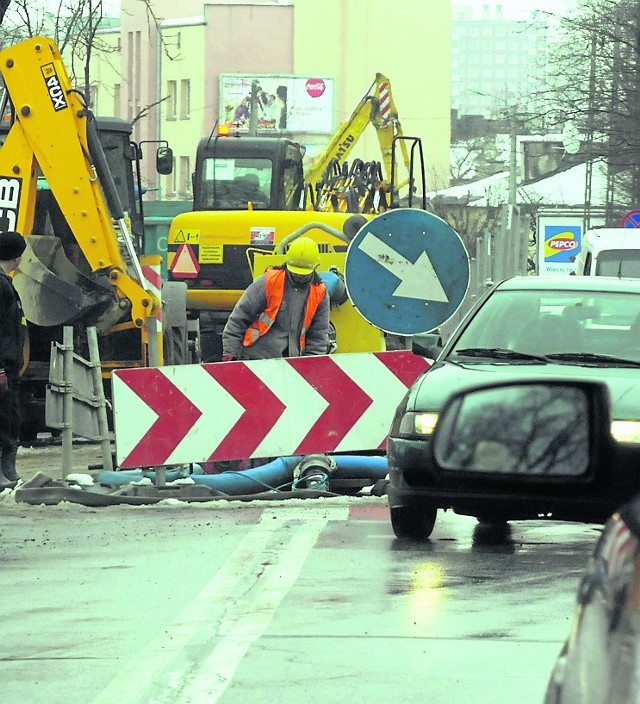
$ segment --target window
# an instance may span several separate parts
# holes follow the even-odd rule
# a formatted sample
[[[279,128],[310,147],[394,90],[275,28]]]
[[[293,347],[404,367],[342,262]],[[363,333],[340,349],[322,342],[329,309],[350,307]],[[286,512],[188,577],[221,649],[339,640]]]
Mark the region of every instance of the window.
[[[619,277],[630,277],[637,278],[640,274],[640,249],[612,249],[603,251],[598,256],[596,262],[596,275]]]
[[[175,120],[177,111],[177,82],[172,80],[173,81],[167,81],[167,89],[166,112],[166,120]]]
[[[246,210],[248,201],[252,201],[254,209],[267,209],[269,205],[269,195],[271,191],[271,178],[273,166],[272,161],[266,158],[238,158],[234,159],[222,157],[208,158],[204,161],[202,173],[202,182],[199,187],[203,200],[202,209],[239,209]]]
[[[171,173],[165,177],[166,189],[166,196],[170,198],[175,198],[177,191],[177,184],[178,176],[176,166],[176,160],[174,156],[173,168]]]
[[[190,79],[183,79],[180,83],[180,119],[189,119],[190,115]]]
[[[191,177],[190,158],[187,156],[181,156],[179,159],[179,187],[178,194],[180,198],[187,199],[191,197]]]
[[[121,112],[121,84],[114,84],[114,116],[120,116]]]

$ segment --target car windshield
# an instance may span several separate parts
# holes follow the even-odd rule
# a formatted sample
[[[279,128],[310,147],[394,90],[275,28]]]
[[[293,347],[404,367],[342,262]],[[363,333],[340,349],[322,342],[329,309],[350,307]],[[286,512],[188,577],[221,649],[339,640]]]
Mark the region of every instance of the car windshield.
[[[254,209],[265,209],[269,207],[269,195],[271,187],[272,161],[266,158],[225,158],[220,157],[206,159],[202,170],[202,179],[201,190],[205,199],[201,205],[202,209],[246,209],[249,201],[253,204]]]
[[[598,255],[596,265],[596,275],[620,277],[631,277],[635,278],[640,277],[640,249],[613,249],[603,251]]]
[[[567,362],[571,355],[581,355],[585,362],[597,363],[600,354],[604,363],[622,359],[640,363],[640,298],[637,294],[620,292],[588,292],[528,290],[516,291],[496,290],[476,313],[455,343],[449,354],[473,357],[481,356],[484,349],[488,355],[504,359],[509,357],[509,352],[520,353],[512,358],[524,355],[542,356],[555,355],[567,355]]]

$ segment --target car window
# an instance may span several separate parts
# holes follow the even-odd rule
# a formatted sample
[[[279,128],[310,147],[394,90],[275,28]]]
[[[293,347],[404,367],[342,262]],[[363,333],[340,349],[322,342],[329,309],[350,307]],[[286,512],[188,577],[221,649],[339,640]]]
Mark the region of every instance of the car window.
[[[640,297],[636,294],[613,292],[507,291],[496,290],[473,317],[450,352],[471,348],[506,349],[531,354],[576,353],[591,353],[617,355],[622,351],[636,349],[635,353],[625,355],[640,361]]]
[[[616,249],[601,251],[597,258],[596,267],[596,275],[605,276],[640,278],[640,249],[635,250],[631,249]]]

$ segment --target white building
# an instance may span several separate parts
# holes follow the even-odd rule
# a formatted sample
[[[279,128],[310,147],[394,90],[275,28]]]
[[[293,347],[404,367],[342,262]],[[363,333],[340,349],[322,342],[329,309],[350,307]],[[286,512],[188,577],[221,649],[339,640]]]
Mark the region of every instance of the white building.
[[[542,102],[541,92],[545,87],[549,29],[547,18],[539,14],[532,15],[530,19],[522,20],[508,19],[499,4],[495,6],[486,5],[478,11],[469,6],[459,6],[454,13],[452,41],[452,108],[457,110],[459,115],[481,115],[487,118],[498,118],[504,116],[506,110],[515,108],[520,111],[535,112]]]

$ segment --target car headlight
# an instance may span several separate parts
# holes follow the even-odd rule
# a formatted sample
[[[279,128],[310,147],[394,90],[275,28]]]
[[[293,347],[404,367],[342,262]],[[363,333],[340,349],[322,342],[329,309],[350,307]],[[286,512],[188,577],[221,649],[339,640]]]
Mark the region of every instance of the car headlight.
[[[617,420],[611,422],[611,434],[615,440],[621,443],[629,443],[640,444],[640,421],[634,420]]]
[[[416,435],[429,436],[432,434],[438,419],[438,413],[434,412],[408,412],[403,415],[399,428],[400,435]]]

